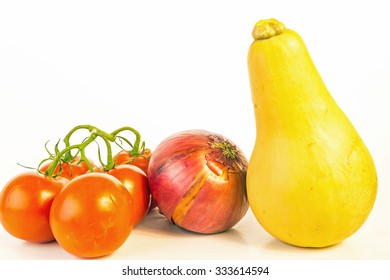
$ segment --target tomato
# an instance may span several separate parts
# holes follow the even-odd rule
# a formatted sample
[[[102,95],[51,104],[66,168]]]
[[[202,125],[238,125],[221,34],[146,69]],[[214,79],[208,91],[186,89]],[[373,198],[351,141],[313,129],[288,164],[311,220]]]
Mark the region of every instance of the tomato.
[[[49,222],[50,209],[53,199],[68,182],[66,178],[55,178],[47,177],[39,173],[31,172],[27,172],[16,176],[7,183],[0,194],[0,219],[5,230],[15,237],[23,240],[42,243],[46,242],[53,241],[54,237],[51,230]]]
[[[113,160],[117,165],[124,164],[129,164],[134,165],[140,168],[147,174],[148,167],[151,155],[152,154],[150,149],[144,149],[142,153],[140,155],[134,156],[131,153],[131,151],[127,151],[123,150],[118,153],[118,154],[114,156]]]
[[[71,180],[57,195],[54,200],[51,208],[50,219],[50,224],[54,235],[58,243],[68,252],[76,256],[84,258],[93,258],[111,254],[116,250],[126,241],[134,226],[134,205],[130,194],[120,181],[113,176],[103,173],[87,173]]]
[[[108,175],[109,174],[119,179],[126,188],[130,193],[133,199],[134,205],[135,224],[138,224],[145,216],[148,211],[150,206],[151,198],[147,176],[139,167],[132,165],[124,164],[126,165],[120,165],[108,171]]]
[[[85,173],[89,171],[88,165],[87,165],[85,161],[80,161],[80,157],[76,157],[70,162],[62,162],[62,170],[59,176],[66,178],[70,180]],[[51,163],[52,162],[47,162],[39,168],[40,171],[45,172],[46,172],[49,167]],[[60,166],[59,163],[55,169],[54,174],[58,174],[60,171]],[[91,161],[90,161],[93,167],[96,165]]]

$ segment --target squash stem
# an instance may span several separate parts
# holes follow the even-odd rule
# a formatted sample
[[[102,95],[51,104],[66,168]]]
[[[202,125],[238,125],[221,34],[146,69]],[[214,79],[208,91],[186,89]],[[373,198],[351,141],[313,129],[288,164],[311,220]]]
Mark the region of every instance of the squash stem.
[[[261,20],[256,23],[252,32],[252,37],[256,40],[268,39],[281,34],[283,33],[285,29],[285,25],[277,20],[273,18],[270,19],[262,20]]]

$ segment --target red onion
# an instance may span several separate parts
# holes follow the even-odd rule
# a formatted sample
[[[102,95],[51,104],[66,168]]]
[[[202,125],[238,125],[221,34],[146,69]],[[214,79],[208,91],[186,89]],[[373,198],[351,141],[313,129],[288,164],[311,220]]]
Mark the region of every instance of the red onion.
[[[208,234],[222,232],[232,227],[243,218],[249,207],[246,191],[246,175],[248,162],[241,150],[229,140],[221,135],[202,130],[189,130],[174,134],[166,139],[157,146],[151,157],[148,171],[149,185],[152,196],[160,211],[164,215],[173,223],[190,231]]]

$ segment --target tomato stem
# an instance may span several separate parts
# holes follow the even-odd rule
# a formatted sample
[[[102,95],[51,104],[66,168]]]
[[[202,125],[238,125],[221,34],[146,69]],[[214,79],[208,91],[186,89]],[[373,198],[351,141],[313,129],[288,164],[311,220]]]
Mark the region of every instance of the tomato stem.
[[[131,150],[131,154],[135,156],[140,154],[140,151],[141,137],[139,132],[133,128],[128,126],[126,126],[118,129],[111,133],[113,135],[116,137],[120,132],[127,130],[133,132],[136,138],[134,142],[133,146]],[[124,139],[126,139],[125,137]]]
[[[52,177],[55,175],[54,172],[58,164],[60,164],[61,160],[66,161],[63,157],[66,154],[70,154],[70,150],[76,149],[80,151],[80,153],[81,161],[85,161],[90,170],[94,169],[93,168],[92,165],[85,155],[85,147],[87,147],[90,143],[94,141],[96,137],[95,135],[91,135],[88,139],[80,144],[70,145],[65,148],[61,151],[56,154],[52,162],[48,168],[45,174],[50,177]]]
[[[107,153],[107,158],[106,163],[102,163],[99,152],[99,160],[105,170],[109,170],[115,167],[115,163],[113,160],[111,143],[117,143],[117,139],[123,140],[132,147],[131,151],[132,155],[139,155],[140,153],[141,136],[139,132],[133,128],[128,126],[122,127],[110,133],[108,133],[92,125],[78,125],[71,129],[63,139],[65,147],[62,151],[58,150],[58,143],[57,143],[54,155],[50,154],[50,157],[54,159],[45,173],[49,177],[60,175],[61,170],[55,175],[54,172],[59,163],[61,166],[61,161],[66,162],[70,162],[76,157],[72,155],[72,150],[77,150],[80,154],[80,162],[84,161],[87,165],[90,171],[93,172],[93,166],[86,154],[85,150],[87,146],[98,138],[102,139],[105,144]],[[75,132],[84,129],[89,131],[91,134],[80,143],[71,145],[70,139]],[[122,131],[131,131],[135,136],[135,140],[133,145],[132,143],[124,137],[119,135]],[[145,145],[143,141],[141,145]]]

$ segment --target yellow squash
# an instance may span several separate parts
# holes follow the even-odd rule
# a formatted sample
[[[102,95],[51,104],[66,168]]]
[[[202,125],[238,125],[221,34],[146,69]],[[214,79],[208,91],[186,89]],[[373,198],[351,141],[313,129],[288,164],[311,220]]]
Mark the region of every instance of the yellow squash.
[[[256,120],[256,141],[249,163],[247,177],[248,198],[252,210],[260,224],[273,236],[287,243],[304,247],[325,247],[341,242],[359,229],[367,218],[373,206],[377,190],[377,178],[374,163],[368,150],[352,124],[335,102],[328,91],[312,60],[302,39],[296,32],[285,28],[283,24],[274,19],[258,21],[253,30],[254,41],[250,47],[248,57],[248,66],[252,98]]]

